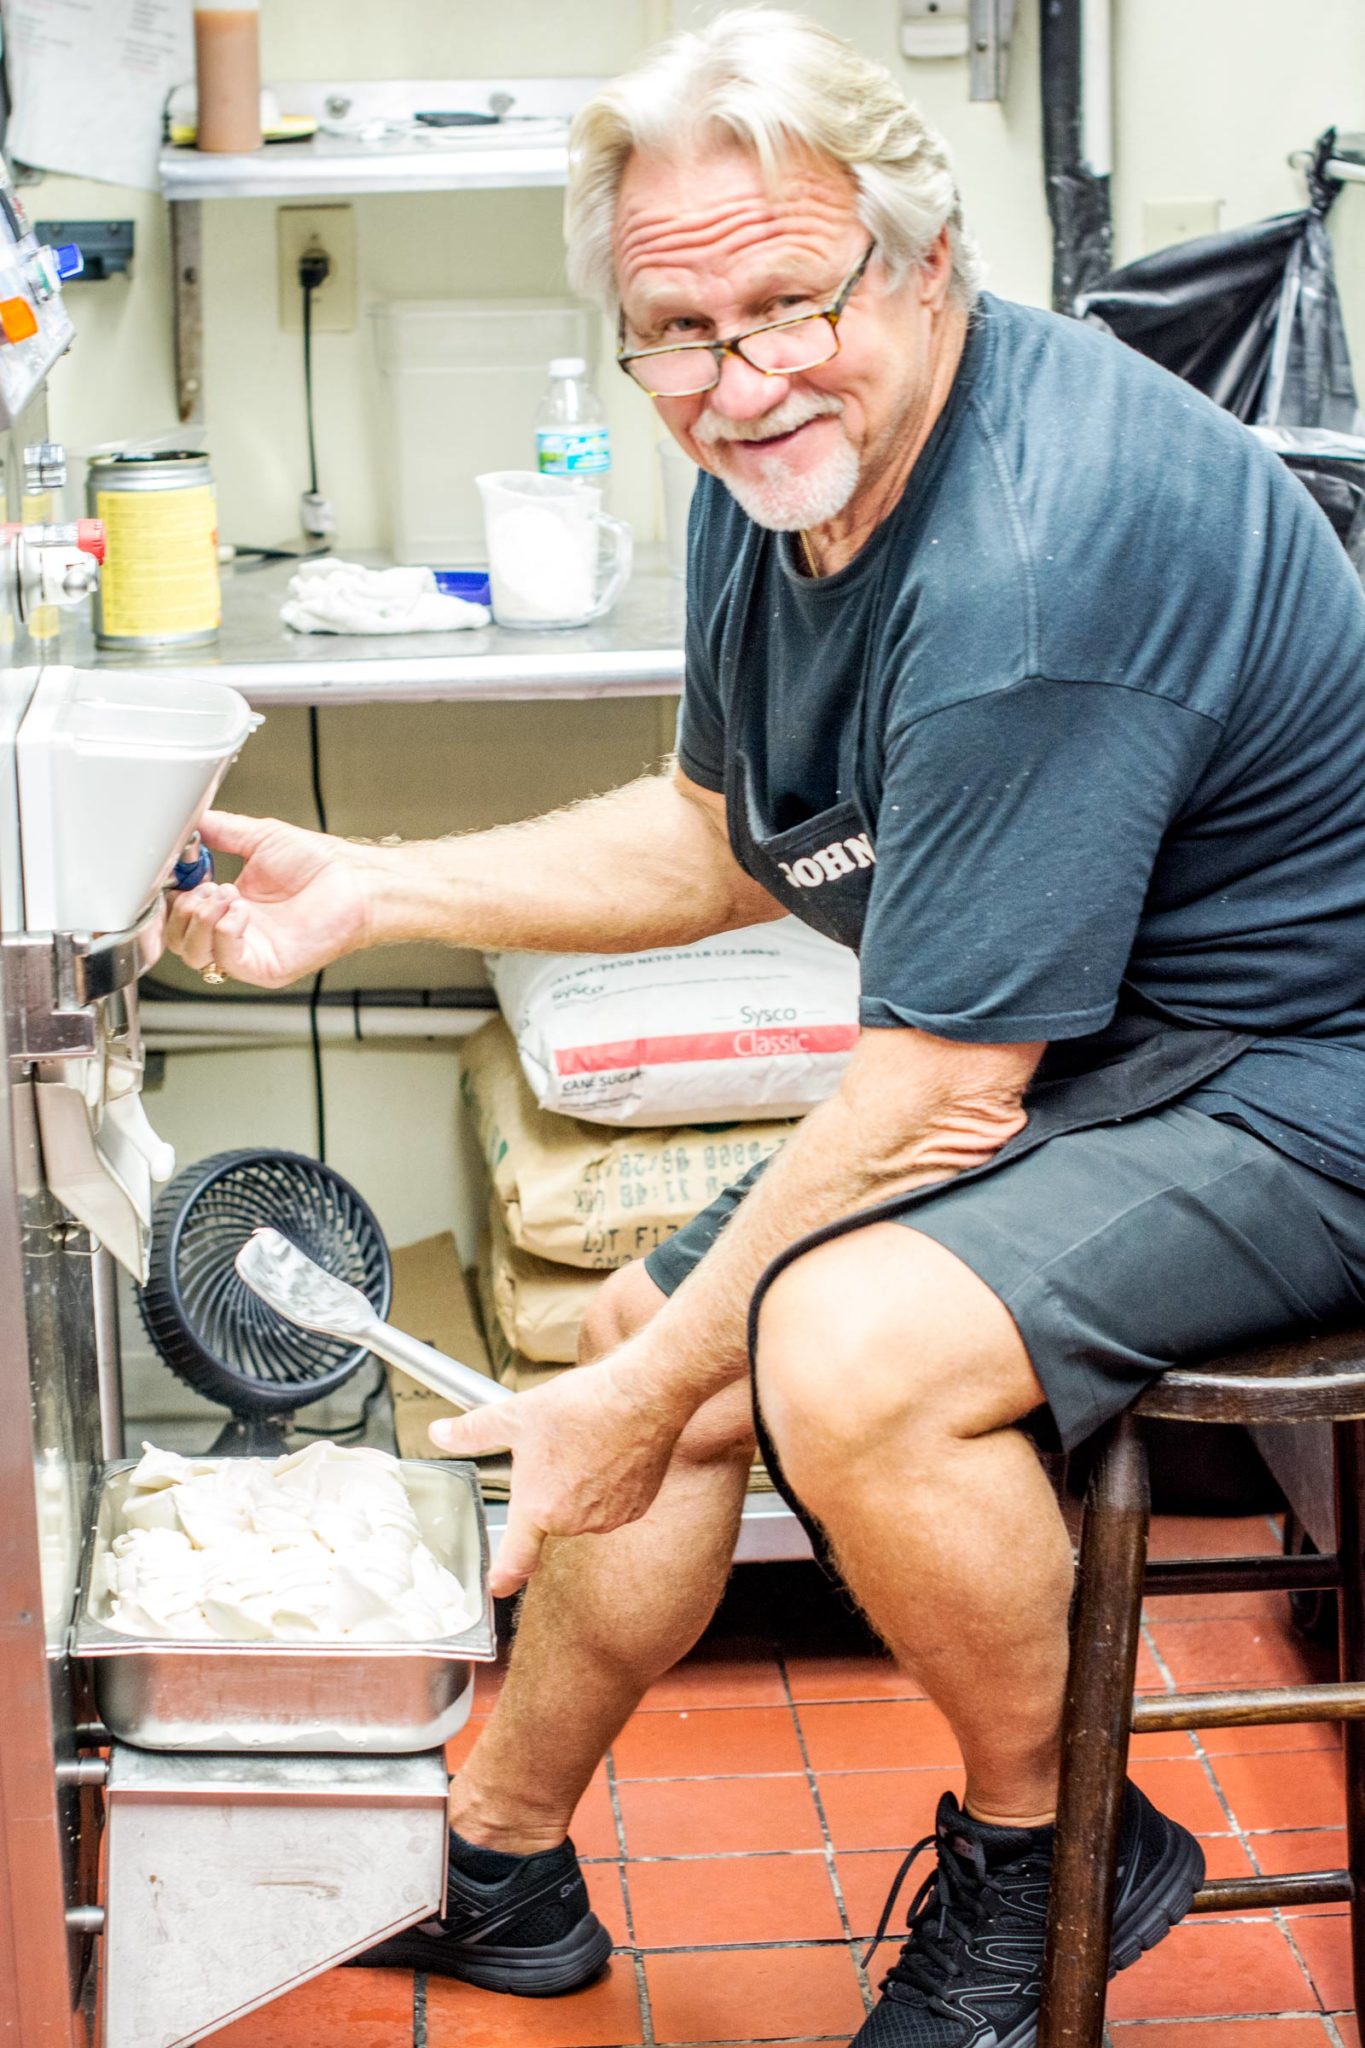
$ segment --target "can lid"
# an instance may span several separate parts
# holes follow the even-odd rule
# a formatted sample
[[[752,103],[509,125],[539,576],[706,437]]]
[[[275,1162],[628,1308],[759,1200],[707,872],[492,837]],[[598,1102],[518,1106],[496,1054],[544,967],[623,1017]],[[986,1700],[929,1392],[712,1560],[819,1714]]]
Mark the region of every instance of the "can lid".
[[[173,450],[169,451],[153,451],[95,455],[90,458],[90,468],[104,471],[115,469],[145,469],[154,465],[190,463],[205,463],[208,459],[207,450]]]
[[[587,367],[585,359],[578,357],[561,357],[550,360],[549,373],[552,378],[562,378],[585,376]]]

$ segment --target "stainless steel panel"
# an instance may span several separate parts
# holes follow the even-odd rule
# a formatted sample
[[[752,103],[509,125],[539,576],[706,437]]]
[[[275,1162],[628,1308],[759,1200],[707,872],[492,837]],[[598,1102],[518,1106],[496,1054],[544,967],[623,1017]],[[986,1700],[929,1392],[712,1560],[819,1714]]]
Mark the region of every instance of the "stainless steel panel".
[[[472,1699],[473,1663],[492,1660],[496,1653],[491,1596],[487,1592],[488,1536],[474,1466],[407,1460],[401,1467],[425,1541],[465,1585],[483,1589],[478,1621],[458,1636],[423,1644],[310,1645],[162,1640],[127,1636],[104,1626],[108,1598],[101,1589],[100,1563],[120,1525],[132,1463],[110,1468],[96,1498],[82,1572],[73,1648],[76,1658],[92,1660],[96,1700],[104,1723],[118,1739],[139,1747],[178,1751],[403,1754],[439,1746],[465,1724]]]
[[[406,1758],[164,1757],[114,1746],[109,1779],[108,1880],[111,1903],[104,1940],[104,2048],[174,2048],[198,2041],[288,1989],[438,1909],[443,1899],[446,1855],[446,1777],[440,1752]]]
[[[83,1233],[70,1234],[67,1221],[40,1182],[29,1085],[10,1086],[0,1015],[0,1500],[0,1866],[0,2038],[30,2048],[71,2048],[84,2023],[81,2002],[90,1938],[65,1920],[69,1908],[93,1902],[94,1866],[99,1837],[92,1789],[56,1783],[56,1764],[75,1759],[73,1686],[66,1645],[89,1487],[98,1459],[94,1353],[89,1317],[89,1247]],[[0,1014],[3,1009],[4,965],[0,957]]]

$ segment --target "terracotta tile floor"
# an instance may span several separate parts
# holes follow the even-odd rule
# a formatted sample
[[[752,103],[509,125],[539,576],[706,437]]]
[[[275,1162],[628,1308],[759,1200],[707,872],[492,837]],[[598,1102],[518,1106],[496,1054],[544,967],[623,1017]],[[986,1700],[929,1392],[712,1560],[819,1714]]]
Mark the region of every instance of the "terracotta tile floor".
[[[929,1830],[940,1792],[962,1784],[945,1724],[914,1683],[895,1670],[808,1566],[742,1570],[713,1629],[695,1654],[653,1688],[586,1794],[573,1828],[596,1908],[619,1942],[607,1976],[570,1999],[523,2002],[394,1972],[348,1970],[320,1979],[212,2038],[224,2048],[659,2048],[779,2042],[786,2048],[845,2043],[861,2022],[869,1989],[858,1960],[905,1847]],[[1111,1988],[1110,2048],[1356,2048],[1345,1911],[1325,1908],[1285,1915],[1192,1919]],[[1211,1874],[1222,1876],[1340,1865],[1341,1769],[1334,1730],[1290,1728],[1147,1737],[1134,1748],[1134,1774],[1150,1794],[1202,1837]],[[1293,1635],[1281,1601],[1248,1595],[1152,1602],[1138,1680],[1145,1690],[1329,1676],[1323,1657]],[[1272,1520],[1163,1519],[1154,1530],[1158,1555],[1235,1553],[1279,1547]],[[486,1715],[496,1690],[497,1672],[481,1676],[477,1713]]]

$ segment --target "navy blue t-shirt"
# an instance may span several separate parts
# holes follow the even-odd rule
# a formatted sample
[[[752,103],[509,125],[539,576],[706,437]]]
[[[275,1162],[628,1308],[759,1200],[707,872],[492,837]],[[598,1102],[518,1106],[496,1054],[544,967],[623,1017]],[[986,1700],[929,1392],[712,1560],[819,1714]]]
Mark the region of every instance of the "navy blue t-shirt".
[[[680,762],[695,782],[719,791],[737,749],[747,754],[757,808],[773,834],[853,798],[875,847],[876,868],[859,950],[865,1027],[913,1026],[955,1041],[1001,1043],[1084,1038],[1112,1019],[1124,983],[1140,1003],[1178,1020],[1254,1034],[1257,1044],[1185,1100],[1211,1113],[1233,1115],[1300,1162],[1365,1185],[1365,593],[1328,523],[1299,482],[1245,428],[1189,387],[1111,338],[1077,323],[986,296],[974,319],[953,391],[899,504],[849,565],[823,580],[800,575],[791,538],[758,528],[715,479],[700,479],[692,517]]]

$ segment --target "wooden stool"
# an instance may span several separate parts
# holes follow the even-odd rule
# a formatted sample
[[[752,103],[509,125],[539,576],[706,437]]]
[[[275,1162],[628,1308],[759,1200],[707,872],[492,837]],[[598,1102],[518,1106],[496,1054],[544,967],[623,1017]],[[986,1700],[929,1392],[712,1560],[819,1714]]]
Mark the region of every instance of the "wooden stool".
[[[1195,1913],[1347,1901],[1350,1906],[1355,2011],[1365,2017],[1365,1329],[1254,1349],[1165,1373],[1112,1428],[1091,1477],[1082,1532],[1063,1732],[1063,1753],[1038,2048],[1102,2048],[1119,1823],[1131,1733],[1331,1720],[1344,1723],[1347,1870],[1207,1882],[1194,1900]],[[1335,1556],[1229,1558],[1148,1562],[1149,1497],[1147,1459],[1138,1418],[1145,1416],[1213,1423],[1333,1423],[1337,1548]],[[1339,1589],[1340,1683],[1133,1698],[1143,1593]]]

